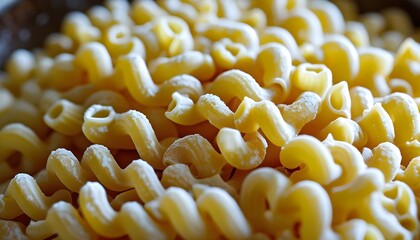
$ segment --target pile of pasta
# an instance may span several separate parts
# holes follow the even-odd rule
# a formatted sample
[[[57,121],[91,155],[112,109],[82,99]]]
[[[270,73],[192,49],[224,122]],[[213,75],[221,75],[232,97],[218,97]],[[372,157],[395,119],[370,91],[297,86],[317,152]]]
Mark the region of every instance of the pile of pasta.
[[[101,6],[94,6],[85,13],[73,12],[65,17],[60,32],[49,35],[42,49],[15,51],[7,62],[0,80],[0,239],[284,239],[415,239],[419,237],[420,167],[420,45],[415,40],[415,30],[405,13],[396,9],[359,16],[353,2],[344,0],[336,1],[337,5],[324,0],[242,0],[193,0],[141,1],[108,0]]]

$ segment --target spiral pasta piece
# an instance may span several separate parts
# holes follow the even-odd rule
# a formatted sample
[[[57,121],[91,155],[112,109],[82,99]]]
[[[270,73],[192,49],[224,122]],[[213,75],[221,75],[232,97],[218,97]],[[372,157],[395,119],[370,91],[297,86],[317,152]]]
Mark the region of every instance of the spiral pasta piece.
[[[132,110],[121,114],[116,113],[112,107],[107,107],[99,105],[94,105],[85,111],[84,122],[82,126],[82,130],[85,135],[90,141],[110,147],[115,147],[125,149],[136,149],[141,157],[150,163],[153,167],[162,169],[162,158],[165,148],[158,140],[152,127],[145,115],[140,112]]]
[[[44,219],[47,214],[48,209],[56,202],[63,200],[67,202],[71,201],[70,193],[64,190],[58,191],[49,197],[45,196],[33,178],[29,175],[23,173],[19,173],[13,178],[8,185],[5,194],[0,195],[0,217],[3,219],[12,219],[22,214],[23,213],[36,220]]]

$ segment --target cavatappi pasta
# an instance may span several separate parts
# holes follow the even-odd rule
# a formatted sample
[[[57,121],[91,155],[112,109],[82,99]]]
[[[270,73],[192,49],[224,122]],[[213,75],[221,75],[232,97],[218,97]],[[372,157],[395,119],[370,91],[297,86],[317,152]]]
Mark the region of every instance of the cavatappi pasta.
[[[350,0],[240,0],[170,0],[146,1],[106,0],[103,6],[94,6],[85,13],[73,12],[64,17],[60,32],[49,35],[42,48],[32,51],[21,49],[11,55],[0,75],[0,239],[321,239],[420,239],[420,49],[418,33],[405,12],[394,8],[358,16],[357,6]]]

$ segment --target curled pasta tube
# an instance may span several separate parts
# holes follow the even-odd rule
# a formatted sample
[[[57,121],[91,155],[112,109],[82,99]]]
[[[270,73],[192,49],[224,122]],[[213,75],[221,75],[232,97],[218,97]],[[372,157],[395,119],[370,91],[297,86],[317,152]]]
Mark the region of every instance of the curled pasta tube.
[[[172,96],[172,101],[169,105],[165,115],[170,120],[179,124],[188,126],[190,125],[194,125],[207,120],[214,126],[219,129],[225,127],[234,128],[234,114],[218,96],[211,94],[207,94],[201,95],[195,104],[191,99],[176,92]]]
[[[268,87],[273,84],[277,84],[282,87],[282,92],[278,93],[284,98],[279,101],[286,99],[290,91],[290,74],[292,70],[292,60],[289,52],[284,46],[274,43],[270,43],[272,44],[267,44],[261,47],[256,59],[256,64],[262,69],[263,73],[263,86]]]
[[[266,149],[268,145],[266,141],[262,135],[257,132],[246,134],[243,138],[238,130],[230,128],[222,128],[217,135],[216,140],[218,146],[224,159],[232,166],[238,169],[242,170],[246,170],[253,169],[260,165],[264,159],[266,154]]]
[[[159,169],[163,169],[162,157],[165,149],[158,140],[152,127],[145,115],[137,111],[131,110],[121,114],[115,113],[114,108],[98,105],[94,105],[87,109],[84,116],[84,122],[82,126],[82,131],[88,139],[94,143],[102,144],[111,148],[130,149],[136,149],[140,156],[155,168]]]
[[[254,75],[257,73],[253,70],[254,62],[254,54],[247,49],[246,46],[241,43],[235,42],[227,38],[224,38],[211,45],[210,53],[219,72],[224,70],[237,69],[247,72]]]
[[[342,141],[349,143],[353,145],[357,148],[360,149],[365,146],[367,139],[361,127],[355,121],[345,118],[340,117],[333,121],[324,128],[315,136],[319,139],[324,139],[328,136],[331,135],[335,140]]]
[[[111,77],[113,73],[113,67],[112,60],[105,46],[98,42],[91,42],[81,46],[76,53],[75,61],[75,65],[87,72],[87,77],[89,82],[90,82],[95,86],[101,88],[114,88],[121,89],[122,87],[121,83],[117,81],[113,81]]]
[[[292,72],[290,77],[291,87],[290,93],[286,101],[286,102],[290,102],[295,100],[300,94],[306,91],[310,91],[316,93],[322,98],[324,97],[331,87],[333,82],[331,70],[324,65],[316,64],[302,63]]]
[[[291,56],[294,61],[303,62],[303,58],[302,57],[298,46],[295,40],[291,34],[286,30],[282,28],[278,27],[266,27],[265,29],[261,30],[260,34],[259,32],[260,44],[263,45],[269,43],[275,42],[284,45],[287,49]]]
[[[212,57],[207,54],[202,53],[197,51],[188,51],[176,56],[169,58],[162,57],[158,58],[150,63],[148,67],[152,78],[155,83],[161,83],[181,74],[188,74],[195,77],[201,81],[207,81],[211,79],[215,73],[215,68]]]
[[[162,174],[162,180],[161,178],[162,185],[166,188],[173,187],[173,186],[182,188],[188,191],[192,190],[196,184],[201,184],[220,188],[230,194],[233,198],[238,199],[238,191],[235,187],[231,182],[225,182],[219,174],[214,175],[209,177],[200,178],[196,178],[191,172],[190,168],[184,164],[176,163],[166,167]]]
[[[62,27],[62,32],[69,37],[78,44],[81,44],[93,41],[99,40],[101,32],[96,27],[92,26],[90,21],[88,17],[84,14],[80,12],[72,12],[67,15],[63,21]]]
[[[374,100],[371,92],[369,89],[362,87],[358,86],[350,89],[351,107],[351,118],[356,121],[364,114],[364,112],[369,110],[373,107],[374,103]]]
[[[235,98],[244,99],[244,97],[248,97],[254,101],[269,100],[273,101],[275,103],[279,103],[282,96],[280,96],[281,91],[282,87],[274,84],[267,88],[261,87],[252,76],[242,71],[238,70],[230,70],[221,74],[207,87],[206,92],[207,93],[213,94],[218,96],[226,103]],[[235,89],[235,92],[230,90]]]
[[[170,228],[165,227],[150,218],[144,211],[140,204],[128,203],[124,206],[124,204],[120,212],[116,212],[110,205],[107,199],[105,190],[99,183],[91,182],[87,182],[82,188],[79,195],[79,202],[80,208],[85,220],[93,230],[103,236],[110,237],[120,237],[128,233],[145,231],[153,236],[158,236],[161,238],[167,238],[173,235],[173,231],[170,231]],[[133,230],[129,231],[127,227],[133,227],[134,224],[136,231]],[[141,220],[137,225],[133,220],[140,219]],[[134,207],[131,205],[133,204],[137,205]],[[128,211],[134,211],[130,214]],[[143,234],[139,236],[144,236],[144,232]],[[138,213],[137,217],[134,216]],[[149,224],[143,224],[147,222]],[[148,238],[152,236],[147,236]]]
[[[195,29],[196,33],[203,36],[208,38],[213,41],[217,41],[223,38],[228,38],[234,42],[238,42],[243,44],[249,51],[254,52],[258,51],[259,41],[258,36],[256,32],[253,28],[246,24],[225,19],[218,19],[214,21],[196,24]]]
[[[378,145],[383,142],[393,142],[395,135],[394,126],[391,118],[380,103],[376,103],[373,107],[362,116],[358,122],[364,133],[367,138],[366,146],[370,148],[376,147]]]
[[[219,188],[211,187],[207,187],[198,196],[196,201],[197,207],[200,213],[208,214],[213,222],[214,222],[221,233],[229,239],[245,239],[250,238],[252,234],[252,230],[249,224],[242,211],[235,200],[225,191]]]
[[[167,190],[164,195],[155,201],[146,205],[147,209],[154,215],[158,215],[161,219],[161,221],[169,221],[170,223],[178,234],[185,239],[216,239],[220,234],[220,230],[210,224],[207,219],[202,218],[198,208],[192,197],[183,189],[172,187]],[[224,215],[219,215],[215,221],[219,221],[223,220]]]
[[[8,60],[5,65],[5,69],[9,76],[12,81],[7,82],[13,86],[9,87],[17,87],[24,82],[28,80],[33,74],[36,68],[36,60],[34,55],[30,51],[23,49],[18,50],[14,51]]]
[[[402,157],[399,148],[389,142],[385,142],[380,144],[372,150],[372,156],[365,160],[367,166],[377,168],[383,172],[385,181],[388,182],[392,181],[395,177],[400,169],[401,161]]]
[[[413,98],[406,94],[402,93],[394,93],[389,95],[388,95],[381,99],[381,104],[387,112],[391,118],[393,122],[395,132],[395,136],[394,141],[397,144],[409,141],[417,137],[420,133],[420,116],[418,108]]]
[[[0,178],[1,182],[9,179],[19,172],[24,172],[34,174],[43,168],[46,158],[48,149],[38,136],[29,128],[22,124],[14,123],[3,127],[0,131],[0,159],[2,159],[0,166]]]
[[[145,58],[146,51],[143,42],[139,38],[131,36],[130,28],[128,26],[121,24],[116,24],[118,25],[113,25],[108,28],[104,33],[103,39],[104,45],[107,49],[111,57],[115,59],[120,56],[126,54],[138,54]]]
[[[339,178],[342,173],[342,169],[334,162],[334,159],[327,147],[326,147],[318,140],[312,136],[304,135],[299,135],[291,140],[285,145],[283,147],[280,153],[280,161],[283,166],[290,169],[299,168],[299,170],[293,172],[290,178],[292,181],[311,180],[318,182],[322,185],[326,185]]]
[[[298,45],[301,45],[305,43],[309,43],[318,46],[321,42],[323,38],[323,34],[321,22],[313,12],[308,9],[304,8],[300,8],[293,11],[287,15],[287,18],[279,25],[289,31],[294,37]]]
[[[172,93],[177,92],[181,94],[189,95],[191,98],[196,99],[202,94],[202,87],[200,81],[193,77],[188,75],[179,75],[174,77],[169,80],[164,82],[160,85],[156,85],[153,81],[150,75],[144,60],[138,55],[130,55],[120,58],[117,62],[116,70],[120,73],[124,80],[127,89],[136,101],[147,106],[154,107],[166,107],[171,101],[171,97]]]
[[[302,239],[334,239],[336,236],[331,228],[332,216],[333,215],[331,203],[327,193],[317,182],[309,181],[302,181],[292,186],[278,199],[273,208],[274,220],[280,224],[278,225],[286,225],[286,233],[295,234]],[[293,232],[295,224],[300,224],[300,227],[296,233]],[[297,209],[293,213],[289,217],[290,209]],[[287,214],[282,215],[283,211],[288,212]]]
[[[48,159],[46,169],[50,175],[54,175],[69,189],[74,192],[79,192],[81,188],[86,182],[96,180],[109,189],[116,191],[123,191],[134,188],[138,196],[144,203],[154,199],[163,192],[163,188],[153,169],[149,164],[142,160],[133,160],[125,169],[121,169],[116,161],[107,148],[100,145],[91,145],[85,152],[80,163],[72,153],[64,149],[59,149],[51,153]]]
[[[348,21],[346,24],[346,28],[344,34],[352,43],[356,48],[368,47],[369,45],[369,35],[364,25],[360,22]]]
[[[26,230],[27,236],[35,240],[39,240],[47,238],[52,235],[57,234],[61,238],[66,240],[77,239],[88,239],[90,240],[97,239],[97,234],[93,232],[74,207],[70,204],[66,202],[61,201],[56,203],[51,206],[45,219],[37,221],[31,221]]]
[[[69,192],[65,190],[59,190],[49,197],[45,196],[37,184],[34,178],[27,174],[19,173],[11,180],[4,195],[0,195],[0,217],[3,219],[13,219],[24,213],[32,219],[39,220],[45,218],[48,210],[54,203],[62,200],[67,202],[71,202],[71,196]]]
[[[339,165],[343,171],[339,178],[338,178],[328,187],[337,186],[342,186],[349,183],[355,179],[366,169],[366,165],[364,160],[359,150],[349,143],[333,139],[330,134],[323,142],[323,143],[328,149],[330,151],[335,163]]]
[[[79,134],[81,132],[81,128],[83,121],[83,108],[69,101],[65,100],[60,100],[53,105],[44,116],[44,120],[46,124],[56,131],[60,133],[65,135],[72,136]]]
[[[344,240],[359,239],[364,239],[369,238],[373,239],[384,240],[385,238],[376,226],[365,221],[361,219],[353,219],[336,226],[334,229],[339,236]]]
[[[177,17],[169,16],[167,17],[161,17],[154,20],[152,30],[156,35],[157,40],[158,40],[162,50],[165,51],[168,56],[172,57],[191,50],[193,49],[194,41],[187,23],[182,19]]]
[[[267,232],[270,233],[275,231],[276,227],[272,210],[279,197],[291,186],[291,182],[286,176],[271,168],[261,168],[253,171],[246,177],[242,185],[240,193],[240,205],[245,215],[253,227],[255,231]],[[267,207],[267,201],[268,203],[268,210]]]
[[[238,130],[242,132],[249,133],[255,132],[260,128],[261,128],[266,137],[276,146],[282,146],[298,134],[301,128],[308,122],[315,118],[319,104],[319,98],[310,93],[302,94],[301,98],[293,104],[284,108],[283,113],[288,118],[284,118],[282,113],[276,105],[270,101],[266,101],[254,102],[252,99],[245,97],[235,113],[235,125]],[[305,109],[305,111],[300,111],[301,109]],[[285,120],[291,121],[287,123]]]
[[[134,1],[131,7],[131,11],[130,15],[134,22],[138,25],[142,25],[155,19],[159,17],[167,15],[167,12],[159,6],[156,2],[146,1]]]
[[[356,49],[350,41],[346,37],[339,35],[331,35],[333,36],[326,37],[321,47],[323,52],[323,62],[332,71],[334,83],[337,83],[341,81],[347,81],[352,86],[353,80],[357,75],[359,70],[359,57]],[[336,59],[341,59],[339,65]]]
[[[339,117],[350,118],[351,110],[351,101],[347,82],[343,81],[339,83],[332,86],[328,91],[323,99],[316,117],[314,120],[305,125],[302,132],[307,133],[316,134],[331,122]]]
[[[394,63],[394,59],[392,55],[386,51],[382,49],[378,48],[369,47],[367,48],[359,49],[360,68],[359,73],[354,80],[354,84],[365,87],[371,90],[373,96],[377,97],[382,96],[389,94],[390,90],[385,78],[391,73]]]
[[[336,5],[330,2],[320,1],[312,1],[308,3],[308,8],[319,18],[324,33],[328,34],[335,33],[340,33],[344,32],[345,22],[343,17],[340,11]]]

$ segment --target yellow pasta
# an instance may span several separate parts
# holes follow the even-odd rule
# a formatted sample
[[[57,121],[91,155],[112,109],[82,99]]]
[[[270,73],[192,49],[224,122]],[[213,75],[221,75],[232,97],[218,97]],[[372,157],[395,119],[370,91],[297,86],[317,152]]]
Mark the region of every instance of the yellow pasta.
[[[48,35],[42,49],[28,50],[20,49],[11,54],[0,77],[0,239],[304,239],[419,239],[420,175],[419,85],[420,45],[415,39],[417,30],[409,21],[406,13],[393,9],[359,15],[356,4],[348,0],[323,1],[319,0],[169,0],[149,1],[106,0],[103,4],[91,7],[86,13],[72,12],[65,16],[60,32]]]

